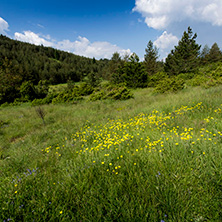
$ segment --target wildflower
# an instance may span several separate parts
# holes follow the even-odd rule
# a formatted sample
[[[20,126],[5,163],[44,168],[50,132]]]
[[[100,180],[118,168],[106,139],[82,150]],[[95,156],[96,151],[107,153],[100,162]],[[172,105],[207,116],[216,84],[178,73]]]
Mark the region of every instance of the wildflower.
[[[60,211],[60,214],[64,213],[62,212],[64,211]]]
[[[17,192],[18,191],[13,192],[16,194]]]

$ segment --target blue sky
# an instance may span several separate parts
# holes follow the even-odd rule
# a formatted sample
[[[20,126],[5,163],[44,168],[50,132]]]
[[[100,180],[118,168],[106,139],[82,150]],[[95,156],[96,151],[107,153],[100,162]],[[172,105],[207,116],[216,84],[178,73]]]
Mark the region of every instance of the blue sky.
[[[0,5],[0,33],[8,36],[11,38],[35,44],[42,44],[88,57],[105,58],[111,58],[112,54],[117,51],[122,55],[129,53],[135,52],[142,60],[144,55],[146,46],[149,40],[153,41],[155,45],[159,48],[160,59],[165,58],[170,51],[177,42],[189,25],[198,36],[197,42],[202,45],[208,44],[209,48],[216,41],[221,48],[222,44],[222,0],[105,0],[83,0],[79,1],[73,0],[54,1],[44,0],[33,1],[27,0],[1,0]]]

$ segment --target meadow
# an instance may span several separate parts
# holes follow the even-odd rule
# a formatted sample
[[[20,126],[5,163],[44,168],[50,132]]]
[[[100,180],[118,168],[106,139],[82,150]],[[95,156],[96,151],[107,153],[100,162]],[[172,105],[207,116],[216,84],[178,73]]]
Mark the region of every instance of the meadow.
[[[157,222],[180,221],[222,221],[222,104],[222,85],[206,89],[199,87],[187,88],[175,94],[154,94],[151,88],[134,90],[134,98],[124,101],[82,101],[76,104],[68,104],[44,105],[40,107],[45,113],[44,122],[37,115],[36,108],[27,103],[20,106],[0,107],[0,220],[5,221],[151,221]]]

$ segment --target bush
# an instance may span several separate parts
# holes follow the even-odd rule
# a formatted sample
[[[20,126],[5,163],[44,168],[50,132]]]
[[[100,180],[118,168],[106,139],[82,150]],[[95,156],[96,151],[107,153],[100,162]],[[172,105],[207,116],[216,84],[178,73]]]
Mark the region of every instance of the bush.
[[[195,77],[187,81],[186,84],[190,86],[198,86],[202,85],[210,79],[204,76],[198,75],[195,76]]]
[[[35,99],[37,95],[36,96],[36,92],[33,84],[31,81],[26,81],[25,83],[24,81],[20,87],[20,91],[21,97],[24,101],[31,101]]]
[[[35,99],[33,100],[31,105],[34,106],[42,105],[46,104],[50,104],[52,102],[53,98],[56,98],[58,94],[49,94],[48,96],[42,99]]]
[[[44,80],[41,80],[39,81],[37,86],[35,86],[36,96],[37,98],[41,99],[46,97],[48,93],[49,89],[49,85],[48,81]]]
[[[217,85],[222,84],[222,77],[220,78],[215,78],[217,79],[211,78],[206,82],[203,84],[204,89],[205,88],[209,88]]]
[[[185,81],[182,79],[178,79],[177,77],[174,77],[170,78],[166,78],[160,81],[159,82],[156,87],[155,90],[155,92],[159,93],[172,92],[176,92],[183,89],[184,87]]]
[[[158,83],[160,81],[168,77],[167,73],[163,72],[157,72],[157,73],[151,76],[148,82],[148,85],[146,86],[151,87],[155,87]]]
[[[195,74],[196,73],[191,73],[193,72],[189,73],[182,73],[177,76],[177,78],[185,80],[189,80],[193,78],[194,78]]]
[[[99,90],[100,91],[95,90],[93,94],[90,96],[90,100],[92,101],[104,99],[122,100],[124,100],[128,99],[133,98],[133,94],[130,91],[126,86],[118,85],[107,84],[104,88]]]
[[[105,94],[104,90],[102,90],[92,93],[89,99],[90,101],[94,101],[103,99],[105,95]]]
[[[77,89],[76,88],[77,92],[78,90],[79,96],[84,96],[89,95],[93,93],[94,89],[91,85],[86,83],[87,82],[84,82],[80,84],[77,91]]]

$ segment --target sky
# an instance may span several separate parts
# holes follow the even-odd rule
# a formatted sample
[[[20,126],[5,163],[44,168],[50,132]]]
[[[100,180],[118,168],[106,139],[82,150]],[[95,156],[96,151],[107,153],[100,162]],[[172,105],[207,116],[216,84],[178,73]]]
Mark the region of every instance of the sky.
[[[40,0],[36,1],[24,0],[0,0],[0,33],[14,39],[38,45],[48,46],[73,53],[79,55],[97,59],[110,58],[114,52],[118,52],[123,56],[134,52],[143,60],[147,44],[151,40],[158,49],[159,53],[159,60],[164,60],[181,38],[184,32],[190,26],[195,34],[197,32],[197,43],[203,46],[207,44],[210,48],[216,42],[222,49],[222,0],[93,0],[65,0],[61,1],[57,0]]]

